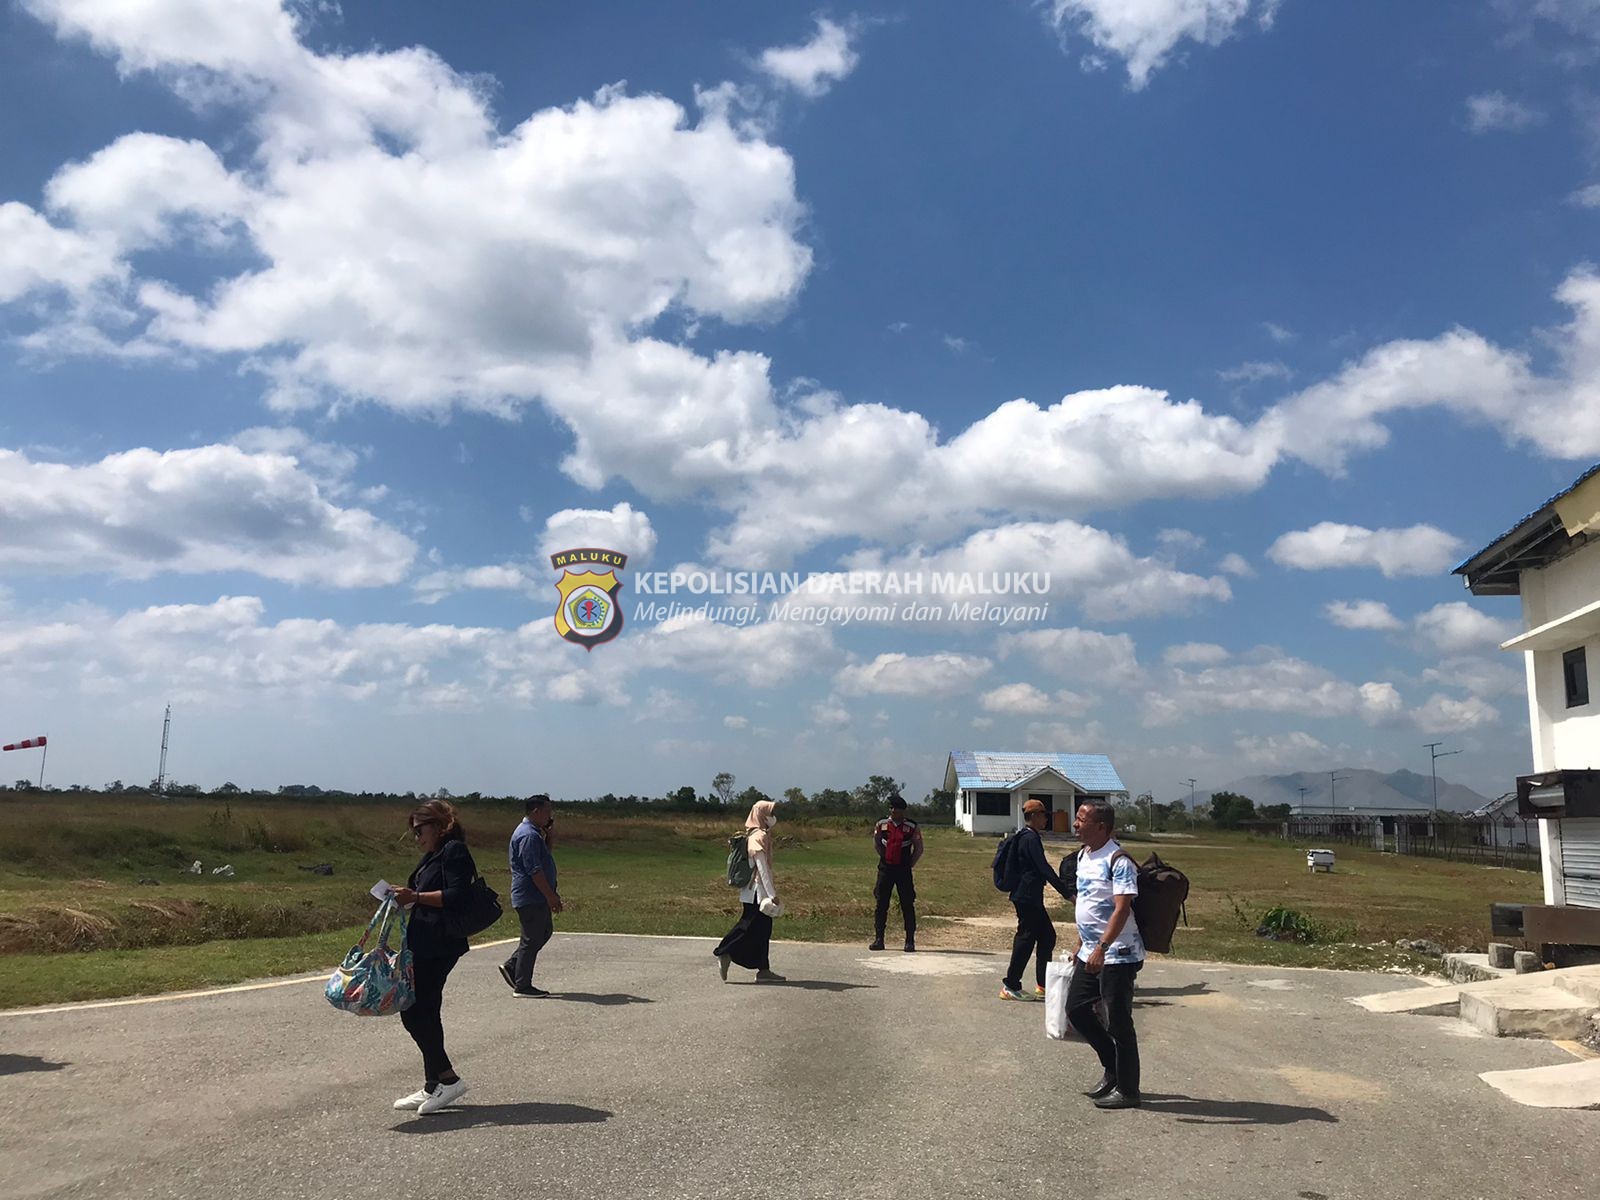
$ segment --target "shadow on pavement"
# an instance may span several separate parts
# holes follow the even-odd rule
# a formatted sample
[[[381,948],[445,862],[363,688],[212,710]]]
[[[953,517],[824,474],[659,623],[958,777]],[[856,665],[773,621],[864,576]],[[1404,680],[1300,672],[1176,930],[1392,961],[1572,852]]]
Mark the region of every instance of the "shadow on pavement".
[[[599,1123],[608,1120],[613,1112],[572,1104],[525,1102],[515,1104],[493,1105],[469,1105],[411,1119],[393,1127],[392,1132],[408,1135],[420,1135],[476,1128]]]
[[[623,993],[600,994],[574,992],[570,993],[551,993],[549,999],[593,1004],[603,1006],[615,1006],[633,1004],[646,1004],[655,1002],[650,998]]]
[[[1135,985],[1135,998],[1143,996],[1191,996],[1205,994],[1210,990],[1208,983],[1203,981],[1184,985],[1163,987],[1147,987]]]
[[[5,1054],[0,1054],[0,1076],[33,1072],[44,1072],[60,1070],[71,1064],[64,1062],[52,1062],[36,1056]]]
[[[789,988],[836,992],[857,989],[872,989],[877,985],[852,983],[837,981],[792,979],[778,981],[766,981],[750,980],[743,983],[729,982],[739,986],[757,986],[765,988]]]
[[[1338,1118],[1324,1109],[1302,1106],[1243,1101],[1201,1099],[1179,1094],[1146,1093],[1142,1096],[1142,1107],[1149,1110],[1177,1114],[1181,1123],[1228,1125],[1285,1125],[1308,1121],[1338,1123]]]

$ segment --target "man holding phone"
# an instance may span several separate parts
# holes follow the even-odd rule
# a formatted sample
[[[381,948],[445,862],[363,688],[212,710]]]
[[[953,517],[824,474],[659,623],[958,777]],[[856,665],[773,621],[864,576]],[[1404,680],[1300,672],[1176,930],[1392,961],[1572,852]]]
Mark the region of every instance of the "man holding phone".
[[[564,907],[557,890],[557,868],[549,845],[553,820],[553,806],[547,794],[534,794],[525,801],[525,817],[513,833],[509,846],[509,861],[512,879],[512,903],[520,923],[520,939],[515,952],[498,968],[501,975],[517,996],[541,997],[550,994],[531,983],[538,953],[553,935],[553,914],[562,912]]]

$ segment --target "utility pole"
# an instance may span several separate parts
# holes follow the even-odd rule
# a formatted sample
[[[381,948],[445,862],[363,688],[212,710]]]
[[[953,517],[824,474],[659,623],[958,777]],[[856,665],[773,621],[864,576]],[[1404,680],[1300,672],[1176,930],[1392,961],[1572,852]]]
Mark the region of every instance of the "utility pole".
[[[157,794],[164,794],[166,767],[169,740],[171,708],[170,703],[166,706],[164,719],[157,782]]]
[[[1432,782],[1432,804],[1435,817],[1437,817],[1438,811],[1436,762],[1438,757],[1442,757],[1460,753],[1460,750],[1456,750],[1441,752],[1437,749],[1442,743],[1437,742],[1425,744],[1430,752],[1430,771]]]
[[[1305,796],[1311,789],[1305,786],[1298,786],[1298,790],[1300,797],[1300,815],[1305,815]]]
[[[1336,782],[1347,780],[1348,776],[1339,777],[1335,771],[1330,771],[1330,813],[1335,816],[1337,815],[1336,797]]]
[[[1189,778],[1179,782],[1188,784],[1191,794],[1191,798],[1187,816],[1187,820],[1186,825],[1191,828],[1196,805],[1195,802],[1195,786],[1197,781],[1193,778]]]

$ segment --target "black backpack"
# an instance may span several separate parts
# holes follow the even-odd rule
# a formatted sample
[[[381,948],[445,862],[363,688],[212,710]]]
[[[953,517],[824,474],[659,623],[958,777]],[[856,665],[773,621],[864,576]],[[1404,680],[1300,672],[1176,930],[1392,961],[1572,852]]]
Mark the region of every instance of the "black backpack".
[[[1133,904],[1133,915],[1146,949],[1151,952],[1164,954],[1171,953],[1172,938],[1182,913],[1183,924],[1187,925],[1186,898],[1190,887],[1186,874],[1162,861],[1153,851],[1142,865],[1126,851],[1122,849],[1116,857],[1125,857],[1136,866],[1138,891]]]
[[[1020,884],[1022,877],[1022,865],[1019,852],[1019,840],[1022,834],[1029,831],[1024,829],[1014,832],[1003,839],[997,849],[992,862],[993,881],[996,889],[1008,893],[1012,891]]]

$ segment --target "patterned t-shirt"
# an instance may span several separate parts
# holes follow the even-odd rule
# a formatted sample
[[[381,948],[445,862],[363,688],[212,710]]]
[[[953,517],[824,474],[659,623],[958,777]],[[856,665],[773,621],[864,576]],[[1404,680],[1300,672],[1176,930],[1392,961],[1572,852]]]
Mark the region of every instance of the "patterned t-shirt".
[[[1117,895],[1138,896],[1137,869],[1133,861],[1123,853],[1114,838],[1096,851],[1084,850],[1077,858],[1076,924],[1082,944],[1077,956],[1085,962],[1104,934],[1114,909],[1113,897]],[[1105,963],[1118,964],[1142,962],[1145,957],[1145,948],[1134,916],[1130,913],[1122,931],[1105,953]]]

